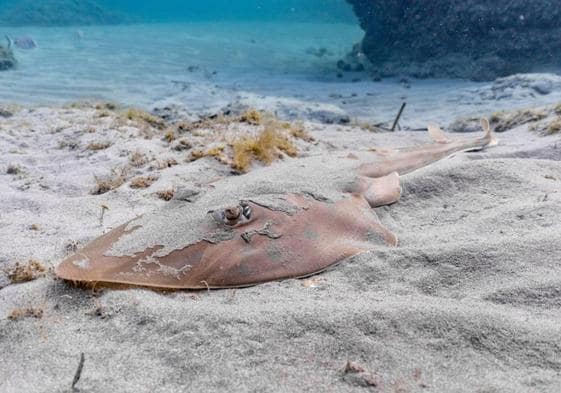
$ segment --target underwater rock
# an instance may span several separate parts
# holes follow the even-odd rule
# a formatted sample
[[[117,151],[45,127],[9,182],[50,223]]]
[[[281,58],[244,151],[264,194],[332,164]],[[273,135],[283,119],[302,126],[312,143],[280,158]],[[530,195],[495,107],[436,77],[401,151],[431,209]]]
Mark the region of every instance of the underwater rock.
[[[469,118],[459,118],[449,125],[447,131],[450,132],[468,133],[471,132],[479,132],[481,127],[480,124],[480,118],[471,117]]]
[[[0,118],[9,118],[13,116],[14,114],[12,111],[6,108],[0,107]]]
[[[8,70],[14,68],[17,64],[17,62],[11,49],[0,46],[0,71],[3,71]]]
[[[337,61],[336,66],[339,71],[348,72],[362,72],[368,69],[371,69],[372,67],[371,63],[362,51],[360,44],[355,44],[353,47],[351,52],[347,54],[345,58]]]
[[[420,78],[446,77],[467,78],[474,80],[492,80],[498,77],[561,65],[561,26],[558,22],[561,17],[561,3],[544,0],[499,0],[495,1],[471,0],[454,1],[444,0],[423,1],[407,0],[346,0],[352,5],[365,33],[361,49],[373,64],[375,70],[383,76],[407,75]]]
[[[517,74],[495,80],[492,84],[486,85],[470,91],[470,94],[479,96],[483,100],[489,100],[493,101],[500,100],[518,100],[531,99],[541,95],[548,95],[555,91],[557,92],[561,91],[561,76],[550,74],[541,73],[539,74]]]
[[[0,25],[17,26],[29,25],[50,26],[73,25],[114,24],[123,23],[124,17],[103,7],[93,0],[43,0],[39,1],[33,0],[18,0],[9,2],[0,12]]]

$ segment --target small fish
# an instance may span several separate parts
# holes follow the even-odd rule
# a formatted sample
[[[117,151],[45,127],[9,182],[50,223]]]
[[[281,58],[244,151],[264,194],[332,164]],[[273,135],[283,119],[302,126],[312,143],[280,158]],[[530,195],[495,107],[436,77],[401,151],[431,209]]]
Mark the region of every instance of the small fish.
[[[20,49],[28,50],[33,49],[37,47],[37,45],[34,39],[30,37],[26,36],[18,37],[14,39],[8,36],[5,37],[8,41],[8,46],[10,49],[13,45],[14,46]]]

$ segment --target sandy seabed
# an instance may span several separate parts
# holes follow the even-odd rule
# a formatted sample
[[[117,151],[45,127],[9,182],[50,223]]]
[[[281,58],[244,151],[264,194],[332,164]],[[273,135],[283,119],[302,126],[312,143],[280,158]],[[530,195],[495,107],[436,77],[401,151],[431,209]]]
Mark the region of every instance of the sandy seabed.
[[[331,391],[432,392],[561,392],[561,164],[561,134],[543,135],[530,129],[540,122],[555,122],[554,108],[543,109],[544,118],[518,125],[499,135],[501,145],[476,153],[462,153],[403,177],[403,195],[399,203],[376,210],[383,223],[401,238],[398,248],[384,247],[349,259],[310,280],[285,280],[237,290],[158,292],[142,289],[86,291],[55,279],[51,272],[29,282],[12,284],[8,275],[15,263],[35,259],[51,269],[75,249],[129,219],[167,204],[156,193],[230,176],[230,167],[210,157],[187,163],[188,152],[161,138],[164,132],[134,121],[124,121],[116,111],[86,106],[11,107],[9,117],[0,117],[0,278],[0,392],[69,392],[83,352],[85,361],[76,387],[82,392],[124,392],[235,391],[268,392]],[[328,125],[305,121],[303,126],[316,142],[298,142],[302,154],[329,154],[372,146],[394,147],[426,142],[429,136],[419,132],[374,133],[354,125]],[[92,195],[98,179],[127,164],[130,168],[121,185],[108,193]],[[146,189],[130,188],[132,178],[151,175],[155,182]],[[130,165],[133,153],[145,155],[145,161]]]

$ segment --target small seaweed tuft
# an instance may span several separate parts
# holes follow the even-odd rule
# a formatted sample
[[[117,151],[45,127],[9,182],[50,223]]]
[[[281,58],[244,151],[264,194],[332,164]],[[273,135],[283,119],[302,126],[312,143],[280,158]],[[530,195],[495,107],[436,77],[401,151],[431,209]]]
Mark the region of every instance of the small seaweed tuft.
[[[88,144],[86,148],[87,150],[96,151],[104,150],[110,147],[112,143],[108,142],[92,142]]]
[[[161,159],[154,162],[150,167],[150,169],[156,169],[160,170],[170,168],[174,166],[178,165],[178,163],[176,159],[172,158],[164,158],[166,159]]]
[[[94,176],[96,183],[91,193],[94,195],[101,195],[118,188],[125,183],[128,170],[128,167],[117,167],[113,168],[109,176],[104,177],[100,177]]]
[[[95,105],[95,109],[98,110],[106,110],[113,111],[117,109],[117,105],[113,103],[109,102],[100,102]]]
[[[262,124],[263,120],[263,116],[262,113],[254,109],[250,109],[246,111],[240,116],[240,121],[243,122],[254,125],[258,125]]]
[[[100,118],[106,118],[111,116],[111,113],[109,111],[105,110],[101,110],[97,112],[97,117]]]
[[[561,117],[557,117],[549,123],[546,130],[545,131],[546,134],[550,135],[555,134],[561,131]]]
[[[164,133],[163,140],[165,141],[168,143],[169,143],[173,142],[176,138],[176,135],[174,130],[173,129],[169,129]]]
[[[175,125],[176,131],[180,134],[187,133],[193,130],[193,124],[185,121],[181,121]]]
[[[351,126],[359,128],[363,130],[375,133],[379,132],[384,131],[384,128],[380,128],[383,126],[383,123],[374,123],[362,121],[360,121],[357,119],[353,119],[350,123]]]
[[[80,146],[78,141],[71,139],[61,139],[58,143],[58,148],[61,149],[77,150]]]
[[[195,161],[205,157],[210,157],[214,158],[219,161],[225,163],[227,160],[224,154],[225,146],[223,145],[219,145],[212,148],[206,150],[202,150],[198,149],[191,152],[187,160],[189,162]]]
[[[20,283],[34,280],[39,277],[45,274],[46,270],[45,266],[38,261],[33,259],[31,259],[24,264],[17,263],[12,270],[8,271],[7,276],[11,283]]]
[[[192,144],[185,138],[181,138],[183,139],[178,140],[176,144],[172,148],[176,151],[181,151],[188,150],[192,148]]]
[[[489,120],[492,123],[497,123],[501,121],[502,119],[506,117],[506,113],[501,111],[497,112],[495,112],[490,115]]]
[[[153,115],[147,112],[135,108],[131,108],[126,111],[124,115],[126,119],[139,123],[143,123],[147,124],[152,127],[163,130],[166,126],[165,121],[161,118]]]
[[[146,155],[138,151],[133,152],[129,158],[129,162],[131,166],[138,168],[144,166],[148,161],[148,159]]]
[[[150,175],[148,176],[143,176],[137,177],[131,180],[130,185],[131,188],[138,189],[142,189],[150,187],[154,182],[158,180],[158,177],[154,175]]]
[[[174,197],[175,193],[175,188],[172,187],[172,188],[161,190],[157,192],[156,193],[156,194],[158,197],[159,198],[166,201],[170,201]]]
[[[288,128],[290,135],[297,139],[300,139],[306,142],[310,142],[310,143],[315,141],[315,138],[308,133],[305,129],[303,125],[299,124],[293,125],[289,123],[284,123],[284,125],[288,125]]]

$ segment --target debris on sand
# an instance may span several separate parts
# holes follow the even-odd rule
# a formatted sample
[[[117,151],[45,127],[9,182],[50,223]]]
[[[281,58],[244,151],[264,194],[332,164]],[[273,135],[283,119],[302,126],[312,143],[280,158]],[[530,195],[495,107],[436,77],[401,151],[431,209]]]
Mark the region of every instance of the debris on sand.
[[[30,317],[38,319],[42,318],[44,311],[42,308],[26,307],[28,308],[18,308],[14,309],[9,313],[8,318],[9,320],[16,321],[21,319]]]
[[[19,165],[13,164],[9,164],[6,170],[6,174],[12,175],[16,175],[22,173],[22,169]]]
[[[112,143],[108,142],[104,141],[105,142],[91,142],[86,148],[87,150],[96,151],[104,150],[110,147]]]
[[[187,139],[183,138],[174,143],[173,150],[178,151],[183,151],[188,150],[192,148],[192,145]]]
[[[45,274],[46,270],[45,266],[41,262],[31,259],[25,263],[21,264],[18,262],[12,270],[8,272],[7,276],[12,283],[20,283],[34,280],[41,276]]]
[[[81,353],[79,363],[72,382],[71,386],[72,392],[79,392],[79,390],[76,386],[76,385],[79,381],[81,377],[82,372],[85,361],[85,357],[84,353]]]
[[[311,278],[303,280],[302,285],[306,288],[317,288],[324,280],[320,278],[316,277],[312,278]]]
[[[383,379],[379,376],[366,370],[365,368],[357,363],[351,361],[347,361],[342,371],[342,377],[343,381],[355,386],[380,388],[382,389],[383,383]]]
[[[174,166],[178,165],[178,163],[176,159],[172,158],[162,158],[164,159],[156,160],[154,164],[151,164],[150,168],[148,169],[156,169],[160,170],[170,168]]]

